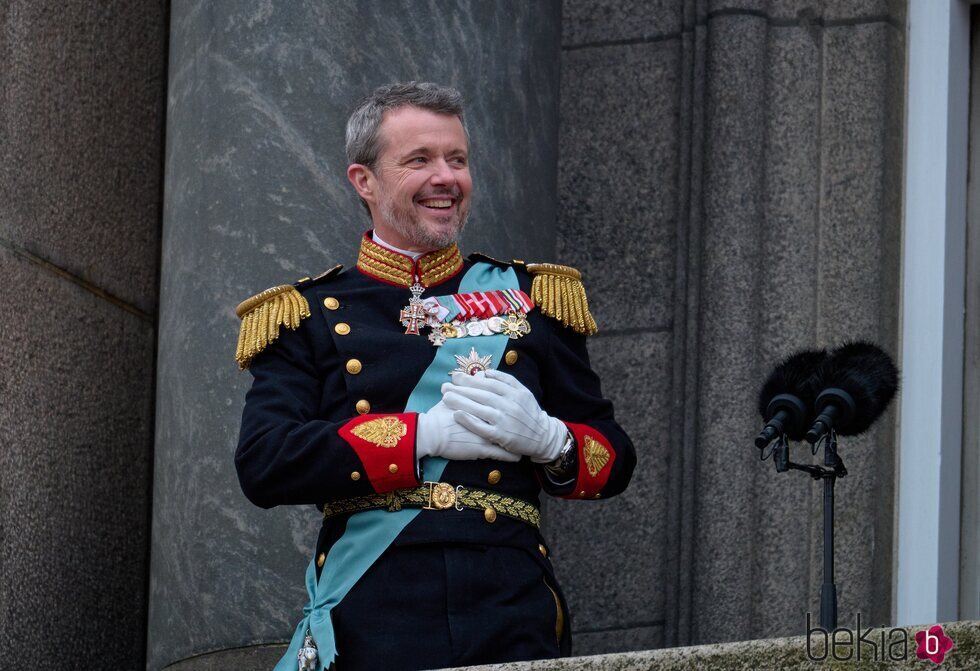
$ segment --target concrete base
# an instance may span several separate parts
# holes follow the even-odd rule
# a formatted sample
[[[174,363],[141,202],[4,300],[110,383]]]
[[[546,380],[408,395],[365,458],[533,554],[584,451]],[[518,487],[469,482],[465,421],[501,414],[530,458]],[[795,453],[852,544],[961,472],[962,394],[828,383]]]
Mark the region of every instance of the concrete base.
[[[942,625],[945,631],[955,644],[940,667],[916,657],[915,633],[928,625],[904,628],[908,636],[907,656],[899,645],[893,656],[905,658],[893,661],[889,656],[890,629],[877,627],[863,637],[877,644],[877,660],[871,645],[861,645],[861,660],[857,659],[856,636],[853,645],[839,645],[848,638],[843,634],[838,634],[837,661],[832,656],[832,651],[826,651],[823,637],[816,633],[811,642],[811,652],[817,659],[809,659],[805,636],[706,645],[531,662],[467,667],[467,671],[654,671],[741,671],[785,671],[821,669],[843,671],[887,670],[940,668],[946,671],[974,671],[980,667],[980,621],[962,621]],[[885,643],[884,650],[881,642],[883,635]],[[826,653],[826,659],[819,658]]]
[[[899,670],[905,669],[921,671],[932,663],[916,658],[915,633],[926,628],[926,625],[905,628],[909,645],[889,648],[891,641],[901,641],[901,635],[890,628],[861,629],[849,644],[847,635],[838,633],[837,659],[832,658],[835,650],[827,650],[822,634],[815,633],[810,643],[809,658],[805,636],[747,641],[517,663],[464,667],[469,671],[646,671],[777,670],[784,671],[822,669],[842,671]],[[223,651],[190,658],[166,667],[167,671],[214,671],[231,667],[244,671],[271,668],[285,651],[286,645],[262,645]],[[944,631],[955,643],[940,667],[945,671],[974,671],[980,667],[980,621],[962,621],[943,624]],[[857,635],[873,643],[878,647],[867,644],[860,645],[861,659],[857,658]]]
[[[288,646],[284,644],[263,645],[263,644],[223,650],[194,656],[164,667],[164,671],[222,671],[226,669],[237,669],[242,671],[271,669],[278,663]]]

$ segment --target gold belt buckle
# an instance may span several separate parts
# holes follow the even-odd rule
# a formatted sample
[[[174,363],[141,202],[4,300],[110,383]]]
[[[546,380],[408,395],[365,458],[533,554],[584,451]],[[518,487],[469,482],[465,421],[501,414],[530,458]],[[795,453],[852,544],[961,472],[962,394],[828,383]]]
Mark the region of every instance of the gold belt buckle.
[[[422,484],[429,487],[428,497],[428,504],[422,507],[423,509],[430,510],[445,510],[453,507],[457,510],[462,510],[463,508],[459,500],[459,496],[462,485],[455,487],[447,483],[439,482],[427,481]]]

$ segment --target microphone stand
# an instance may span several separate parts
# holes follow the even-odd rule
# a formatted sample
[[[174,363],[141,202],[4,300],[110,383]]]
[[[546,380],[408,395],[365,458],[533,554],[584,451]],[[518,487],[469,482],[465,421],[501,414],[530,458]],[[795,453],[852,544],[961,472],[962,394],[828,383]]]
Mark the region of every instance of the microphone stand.
[[[789,445],[784,434],[780,435],[770,451],[760,450],[760,458],[764,460],[773,455],[777,472],[785,472],[789,470],[798,470],[808,473],[814,480],[823,480],[823,579],[820,596],[820,617],[821,627],[830,632],[837,628],[837,591],[834,579],[834,490],[837,478],[847,476],[847,471],[837,451],[837,434],[832,428],[824,441],[824,465],[798,464],[789,460]]]

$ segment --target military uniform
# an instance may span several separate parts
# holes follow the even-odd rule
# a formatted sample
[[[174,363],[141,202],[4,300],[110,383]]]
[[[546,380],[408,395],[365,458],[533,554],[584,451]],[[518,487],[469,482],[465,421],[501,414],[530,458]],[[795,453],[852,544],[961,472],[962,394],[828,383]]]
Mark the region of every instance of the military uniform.
[[[317,574],[351,517],[367,509],[424,507],[332,612],[339,670],[360,668],[417,669],[568,655],[570,642],[565,608],[538,524],[539,491],[574,499],[606,498],[624,490],[636,460],[631,441],[615,421],[611,403],[601,396],[599,380],[589,365],[584,335],[596,329],[575,272],[562,266],[507,264],[477,255],[464,261],[455,245],[414,260],[376,244],[367,233],[362,240],[356,268],[343,273],[339,266],[317,278],[268,290],[238,306],[243,322],[237,358],[255,377],[244,408],[236,465],[244,493],[255,505],[315,504],[325,515],[315,552]],[[502,360],[491,365],[514,376],[531,391],[545,412],[565,422],[575,442],[573,465],[566,482],[525,458],[515,463],[491,460],[449,461],[437,483],[426,484],[425,463],[419,464],[415,454],[416,413],[404,412],[410,392],[432,362],[436,349],[428,336],[405,333],[409,286],[417,281],[431,297],[457,294],[461,276],[476,262],[514,268],[522,295],[534,299],[526,318],[530,331],[508,341]],[[478,353],[481,337],[467,338]]]

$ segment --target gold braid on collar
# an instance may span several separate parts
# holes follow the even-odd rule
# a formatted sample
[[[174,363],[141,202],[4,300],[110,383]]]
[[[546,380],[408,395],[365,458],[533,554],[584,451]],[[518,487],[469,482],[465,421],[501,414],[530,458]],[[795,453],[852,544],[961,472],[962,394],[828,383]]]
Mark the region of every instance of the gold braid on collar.
[[[366,233],[362,239],[356,266],[362,273],[388,283],[410,288],[414,281],[415,262],[409,257],[390,250],[374,242]],[[434,286],[457,274],[463,266],[463,260],[456,243],[448,247],[428,253],[419,258],[417,263],[420,283],[426,287]]]
[[[588,301],[579,271],[568,266],[546,263],[526,264],[527,271],[534,276],[532,281],[531,298],[543,313],[557,320],[582,335],[594,335],[599,329],[589,310]]]

